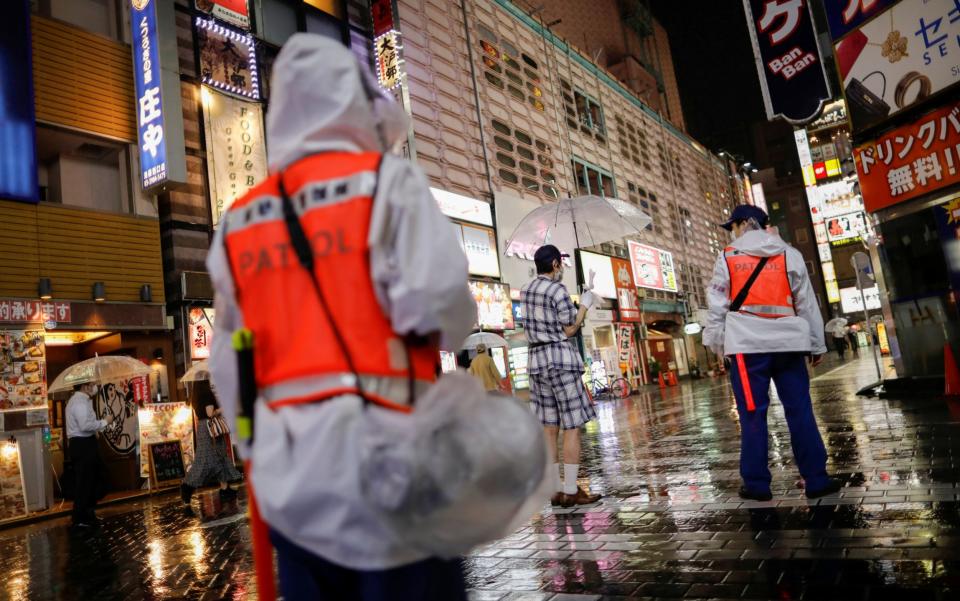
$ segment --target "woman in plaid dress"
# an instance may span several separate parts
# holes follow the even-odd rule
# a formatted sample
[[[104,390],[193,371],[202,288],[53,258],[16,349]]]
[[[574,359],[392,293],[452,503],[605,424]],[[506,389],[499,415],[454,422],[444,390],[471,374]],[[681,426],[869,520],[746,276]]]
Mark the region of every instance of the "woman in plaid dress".
[[[229,483],[240,480],[241,476],[230,458],[227,447],[227,435],[222,435],[214,438],[209,434],[208,423],[212,417],[222,414],[219,405],[208,381],[196,381],[193,386],[192,392],[193,406],[196,417],[195,444],[195,455],[194,460],[181,485],[181,496],[187,513],[192,513],[190,503],[193,491],[198,488],[218,482],[220,486],[220,495],[222,499],[236,497],[236,492],[229,488]]]

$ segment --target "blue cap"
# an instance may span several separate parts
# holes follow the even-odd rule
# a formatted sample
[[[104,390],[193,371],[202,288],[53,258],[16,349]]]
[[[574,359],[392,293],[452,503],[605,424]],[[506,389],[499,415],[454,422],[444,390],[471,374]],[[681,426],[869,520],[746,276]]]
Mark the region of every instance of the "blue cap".
[[[752,205],[743,204],[736,206],[729,220],[719,225],[730,232],[734,223],[740,221],[745,221],[753,218],[761,227],[765,227],[769,221],[768,216],[764,210]]]

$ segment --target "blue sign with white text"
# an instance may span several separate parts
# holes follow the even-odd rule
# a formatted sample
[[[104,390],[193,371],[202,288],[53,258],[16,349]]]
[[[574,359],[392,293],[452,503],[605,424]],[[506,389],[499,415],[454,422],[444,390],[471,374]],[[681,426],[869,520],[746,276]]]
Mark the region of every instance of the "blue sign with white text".
[[[155,0],[131,0],[131,18],[134,64],[134,78],[137,107],[138,136],[142,187],[147,189],[167,181],[166,148],[163,109],[161,93],[161,73],[159,55]]]
[[[15,0],[5,5],[4,16],[0,21],[0,198],[31,202],[39,201],[37,171],[31,36],[30,3],[26,0]]]

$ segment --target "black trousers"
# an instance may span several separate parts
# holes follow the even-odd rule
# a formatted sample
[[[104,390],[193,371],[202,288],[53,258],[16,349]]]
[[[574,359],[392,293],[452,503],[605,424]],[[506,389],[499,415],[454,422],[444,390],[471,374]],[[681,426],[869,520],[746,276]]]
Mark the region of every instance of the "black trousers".
[[[94,516],[94,511],[97,500],[98,479],[100,475],[98,451],[96,439],[93,435],[89,437],[73,437],[69,439],[69,453],[73,466],[75,478],[74,487],[74,503],[72,517],[74,523],[91,520]]]
[[[313,554],[291,542],[275,531],[271,531],[270,538],[277,552],[280,588],[285,600],[291,601],[467,601],[466,584],[461,560],[443,560],[432,558],[392,569],[375,571],[361,571],[345,568]]]

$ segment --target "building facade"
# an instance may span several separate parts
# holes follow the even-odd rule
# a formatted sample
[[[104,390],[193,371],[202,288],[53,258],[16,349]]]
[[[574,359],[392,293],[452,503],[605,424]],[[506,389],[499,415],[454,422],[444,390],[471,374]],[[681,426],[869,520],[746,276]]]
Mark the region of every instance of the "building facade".
[[[593,194],[625,200],[651,215],[653,222],[638,241],[670,253],[675,264],[677,291],[641,287],[646,325],[670,328],[664,336],[676,349],[663,352],[674,369],[686,374],[688,362],[706,363],[704,352],[678,329],[706,306],[705,293],[717,255],[727,243],[726,233],[716,226],[729,212],[732,195],[726,164],[687,136],[664,115],[647,104],[636,90],[599,63],[575,42],[566,40],[549,26],[550,19],[577,23],[583,20],[567,3],[547,3],[542,11],[528,11],[515,3],[497,0],[464,1],[461,5],[425,0],[402,0],[396,4],[396,27],[402,37],[405,79],[397,96],[406,100],[413,122],[415,158],[437,189],[490,203],[495,216],[497,250],[502,259],[502,281],[517,289],[531,276],[532,263],[510,254],[504,243],[524,213],[539,205],[562,197]],[[613,54],[619,36],[604,40],[595,32],[585,31],[585,47]],[[614,257],[631,258],[626,244],[604,244],[592,250]],[[619,22],[616,2],[600,2],[590,10],[608,11],[613,22]],[[669,95],[664,93],[663,109],[670,105]],[[664,37],[646,37],[647,45]]]

